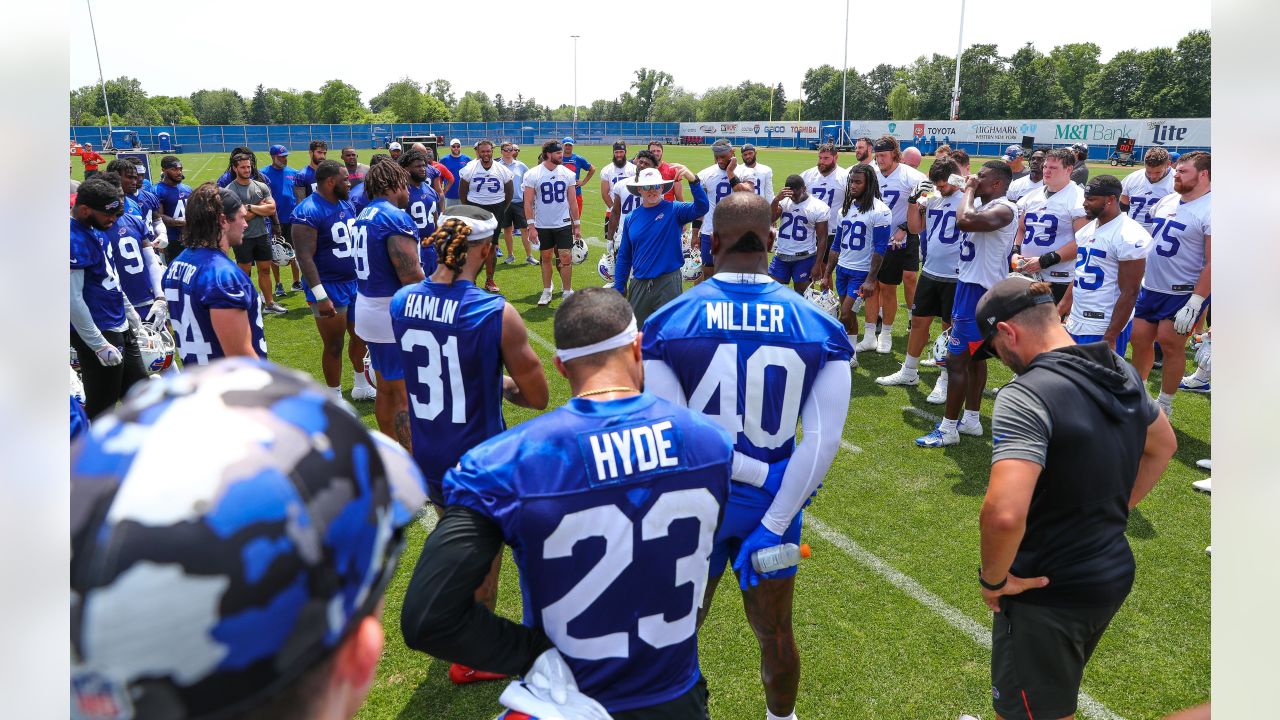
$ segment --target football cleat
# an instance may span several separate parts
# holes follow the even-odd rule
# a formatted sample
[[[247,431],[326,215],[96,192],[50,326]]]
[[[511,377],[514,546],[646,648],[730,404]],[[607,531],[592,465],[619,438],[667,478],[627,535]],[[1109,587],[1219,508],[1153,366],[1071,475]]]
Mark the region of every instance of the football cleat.
[[[957,427],[959,434],[974,436],[982,436],[984,433],[980,420],[969,423],[964,422],[962,418],[962,420]]]
[[[552,288],[544,288],[537,303],[538,306],[545,306],[549,305],[552,299]]]
[[[458,685],[466,684],[474,682],[505,679],[507,676],[502,674],[476,670],[457,663],[452,663],[449,669],[449,677],[451,682]]]
[[[1194,373],[1193,374],[1183,377],[1179,385],[1179,389],[1184,391],[1204,394],[1211,392],[1211,382],[1198,379]]]
[[[940,423],[930,433],[915,440],[916,445],[920,447],[931,448],[951,446],[959,443],[959,433],[954,429],[944,432]]]
[[[1205,478],[1201,480],[1193,481],[1192,485],[1195,490],[1206,493],[1211,493],[1211,478]]]
[[[878,333],[877,337],[876,352],[882,354],[888,354],[892,352],[892,333],[887,327],[885,330]]]
[[[855,350],[860,352],[871,351],[875,350],[877,346],[877,340],[875,335],[867,335],[855,346]]]
[[[926,399],[926,403],[937,405],[945,404],[947,397],[948,382],[945,371],[935,383],[934,387]]]
[[[896,372],[890,375],[878,377],[875,381],[878,384],[884,386],[913,386],[918,384],[919,380],[919,375],[917,370],[909,370],[903,367]]]

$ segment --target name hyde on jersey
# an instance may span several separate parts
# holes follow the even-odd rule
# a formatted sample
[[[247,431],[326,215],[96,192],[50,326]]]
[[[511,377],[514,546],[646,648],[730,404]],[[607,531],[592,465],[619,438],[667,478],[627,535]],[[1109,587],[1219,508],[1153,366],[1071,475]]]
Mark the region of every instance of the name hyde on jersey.
[[[593,485],[607,484],[639,478],[680,466],[682,438],[670,419],[657,422],[612,429],[580,437],[580,443]]]

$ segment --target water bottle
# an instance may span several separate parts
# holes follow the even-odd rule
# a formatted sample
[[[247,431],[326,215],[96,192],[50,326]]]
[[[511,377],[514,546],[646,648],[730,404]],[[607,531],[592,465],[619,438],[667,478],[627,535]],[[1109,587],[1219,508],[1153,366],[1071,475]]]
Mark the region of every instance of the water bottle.
[[[812,550],[808,544],[801,544],[787,543],[780,545],[761,549],[752,554],[751,559],[752,565],[756,572],[761,574],[773,572],[797,565],[802,558],[809,558]]]
[[[865,303],[865,300],[860,290],[859,290],[851,306],[851,313],[856,316],[861,312]]]

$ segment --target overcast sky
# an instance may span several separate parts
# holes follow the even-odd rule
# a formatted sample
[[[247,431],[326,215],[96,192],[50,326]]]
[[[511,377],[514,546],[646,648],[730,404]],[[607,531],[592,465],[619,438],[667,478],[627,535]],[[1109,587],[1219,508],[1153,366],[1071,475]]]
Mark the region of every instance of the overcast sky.
[[[514,98],[518,92],[552,107],[573,102],[573,34],[578,34],[578,103],[615,97],[625,90],[640,66],[668,71],[677,84],[692,92],[747,80],[783,84],[789,99],[799,97],[805,69],[827,63],[841,68],[845,3],[838,0],[811,0],[801,3],[702,3],[674,2],[586,3],[504,0],[452,3],[373,0],[277,0],[202,2],[175,0],[92,0],[104,76],[132,76],[152,95],[188,95],[196,90],[229,87],[248,97],[259,82],[267,87],[315,89],[329,79],[339,78],[359,88],[365,103],[391,82],[406,75],[422,83],[440,77],[450,80],[458,97],[467,89]],[[1120,50],[1174,45],[1187,31],[1210,28],[1209,0],[1172,0],[1146,5],[1099,0],[967,0],[963,45],[995,43],[1006,57],[1028,40],[1045,53],[1058,44],[1092,41],[1100,45],[1104,62]],[[862,73],[882,62],[903,65],[926,53],[955,54],[961,0],[914,0],[902,3],[853,2],[847,63]],[[86,5],[70,4],[71,88],[98,82]],[[459,51],[446,55],[426,31],[413,38],[408,17],[433,13],[446,20],[427,26],[444,34]],[[879,8],[909,9],[888,19],[870,14]],[[544,30],[536,17],[557,18]]]

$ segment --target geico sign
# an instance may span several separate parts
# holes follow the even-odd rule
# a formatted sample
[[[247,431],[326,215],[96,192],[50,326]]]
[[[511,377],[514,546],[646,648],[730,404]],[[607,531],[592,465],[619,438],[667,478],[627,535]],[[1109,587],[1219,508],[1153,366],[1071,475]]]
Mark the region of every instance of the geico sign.
[[[1120,137],[1133,137],[1133,128],[1126,125],[1106,125],[1099,123],[1078,123],[1074,124],[1055,124],[1055,140],[1068,141],[1095,141],[1110,142]]]
[[[789,130],[786,125],[766,125],[761,129],[766,133],[785,133]]]

